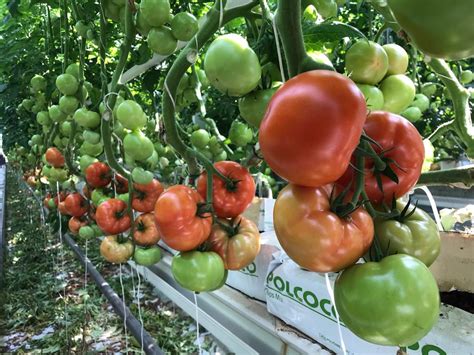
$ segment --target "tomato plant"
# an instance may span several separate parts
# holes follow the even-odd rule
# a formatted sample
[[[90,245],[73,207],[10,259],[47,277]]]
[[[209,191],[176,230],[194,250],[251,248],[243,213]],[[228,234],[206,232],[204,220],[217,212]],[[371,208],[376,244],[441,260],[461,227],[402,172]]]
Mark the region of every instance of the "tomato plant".
[[[217,253],[213,252],[188,251],[179,254],[173,257],[172,266],[171,264],[172,273],[177,282],[183,287],[194,292],[202,292],[213,291],[224,284],[226,275],[223,261]]]
[[[248,170],[237,163],[229,161],[222,161],[214,164],[215,169],[221,174],[226,177],[229,181],[224,180],[218,176],[213,175],[213,205],[214,211],[218,217],[227,218],[231,218],[236,217],[243,212],[251,203],[255,195],[255,183]],[[198,179],[197,184],[197,188],[200,195],[205,199],[207,188],[207,173],[203,172]]]
[[[244,217],[240,216],[230,221],[220,219],[213,225],[209,240],[210,248],[221,257],[227,270],[239,270],[250,264],[256,257],[260,249],[260,235],[257,227],[254,222]]]
[[[89,185],[96,188],[101,187],[107,186],[111,181],[112,175],[111,177],[112,172],[107,164],[100,162],[94,162],[88,166],[85,170],[86,180]]]
[[[290,258],[303,268],[317,272],[332,272],[341,270],[357,262],[369,248],[374,236],[374,227],[372,219],[368,213],[362,208],[357,209],[343,219],[331,211],[330,198],[332,187],[330,186],[312,188],[288,184],[280,193],[274,206],[274,225],[276,234],[281,245]]]
[[[118,235],[111,235],[105,237],[102,241],[100,245],[100,254],[109,262],[117,264],[124,263],[133,255],[134,247],[130,240],[120,241]]]
[[[114,235],[124,232],[131,227],[131,222],[130,217],[127,212],[127,207],[126,203],[118,199],[110,199],[105,201],[98,206],[96,212],[96,220],[97,224],[104,233]]]
[[[198,192],[191,188],[183,185],[175,185],[165,190],[160,196],[156,202],[154,210],[155,220],[158,231],[163,241],[172,248],[181,251],[186,251],[194,249],[202,243],[208,238],[211,231],[212,218],[209,213],[199,211],[201,206],[203,206],[205,201]]]
[[[133,239],[136,244],[142,246],[152,246],[158,243],[160,236],[156,227],[155,222],[155,218],[153,213],[145,213],[138,216],[135,220],[135,229],[133,235]]]
[[[352,266],[343,271],[337,278],[334,289],[335,302],[340,318],[348,328],[358,336],[365,340],[376,344],[396,346],[409,346],[424,337],[438,320],[440,299],[436,281],[427,267],[420,260],[401,253],[384,258],[381,262],[371,262]]]
[[[145,185],[139,184],[134,184],[134,190],[132,203],[132,207],[136,210],[140,212],[151,212],[154,210],[156,201],[163,192],[164,190],[159,181],[154,179],[151,182]]]
[[[281,86],[271,100],[264,119],[260,127],[259,144],[265,160],[275,173],[292,183],[308,186],[321,186],[335,181],[343,174],[349,163],[351,155],[358,143],[366,116],[366,106],[364,97],[355,84],[345,77],[334,72],[319,70],[303,73],[291,79]]]

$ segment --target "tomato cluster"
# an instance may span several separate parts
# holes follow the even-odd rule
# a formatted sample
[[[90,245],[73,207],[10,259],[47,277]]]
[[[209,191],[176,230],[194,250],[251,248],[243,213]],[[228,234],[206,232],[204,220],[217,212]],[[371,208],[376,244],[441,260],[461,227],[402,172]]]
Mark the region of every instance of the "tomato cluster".
[[[414,210],[410,212],[399,202],[395,206],[395,200],[406,194],[415,184],[420,176],[424,158],[424,148],[421,136],[408,120],[393,113],[382,111],[368,112],[364,96],[355,83],[343,75],[333,72],[318,70],[297,75],[285,83],[273,96],[260,127],[259,141],[263,156],[272,170],[289,182],[277,198],[274,210],[274,223],[276,235],[287,255],[303,268],[317,272],[341,272],[335,286],[336,305],[344,323],[360,337],[377,344],[406,346],[423,337],[436,322],[439,298],[436,282],[427,268],[439,254],[439,234],[433,221],[422,211]],[[394,60],[398,47],[384,49],[373,42],[357,42],[346,55],[346,64],[352,77],[367,85],[377,83],[388,73],[393,77],[406,70],[407,60]],[[426,302],[421,306],[410,301],[417,295],[408,296],[407,289],[411,292],[423,292]],[[400,326],[399,308],[404,306],[403,330],[382,326],[380,322],[387,322],[396,328]],[[365,264],[355,264],[362,257],[375,260]],[[384,295],[394,286],[397,291],[390,294],[389,301]],[[414,319],[419,319],[420,326],[409,326]],[[389,208],[392,214],[379,212]],[[410,288],[417,282],[420,289]],[[367,329],[366,324],[373,324],[374,328]],[[368,204],[371,209],[371,215],[365,208]],[[378,334],[379,326],[385,330]],[[381,309],[367,306],[374,304]]]

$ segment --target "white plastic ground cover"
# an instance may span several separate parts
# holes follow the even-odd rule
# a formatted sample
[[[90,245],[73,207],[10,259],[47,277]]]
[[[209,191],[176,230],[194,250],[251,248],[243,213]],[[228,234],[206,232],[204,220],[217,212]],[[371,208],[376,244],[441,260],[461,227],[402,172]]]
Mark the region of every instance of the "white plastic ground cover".
[[[342,353],[334,308],[330,299],[324,275],[303,270],[283,253],[279,252],[274,255],[274,260],[270,263],[269,272],[266,278],[266,290],[267,308],[269,312],[317,341],[338,354]],[[408,348],[408,354],[433,355],[461,354],[465,355],[474,353],[474,333],[471,328],[474,323],[474,315],[448,305],[441,305],[439,321],[428,335],[416,344]],[[379,346],[366,342],[355,335],[342,324],[342,337],[346,346],[347,354],[396,354],[398,348]],[[332,272],[329,276],[332,286],[338,274]]]
[[[281,248],[274,232],[261,233],[261,245],[260,252],[252,263],[246,267],[238,271],[229,271],[226,284],[251,297],[264,302],[266,301],[265,288],[265,281],[269,266],[272,260],[272,254],[281,250]]]

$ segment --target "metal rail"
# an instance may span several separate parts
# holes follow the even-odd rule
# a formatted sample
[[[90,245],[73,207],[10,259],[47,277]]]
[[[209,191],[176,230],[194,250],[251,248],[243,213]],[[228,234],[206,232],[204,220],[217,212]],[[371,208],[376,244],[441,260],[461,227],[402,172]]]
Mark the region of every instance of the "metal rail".
[[[256,354],[308,354],[317,355],[322,354],[326,355],[332,353],[313,340],[305,336],[295,329],[287,326],[281,321],[268,313],[265,303],[250,298],[228,286],[224,286],[217,291],[197,294],[199,323],[205,328],[232,353],[245,355]],[[132,260],[127,263],[144,277],[147,282],[153,285],[159,293],[163,294],[170,299],[190,316],[196,318],[196,307],[194,303],[194,295],[177,284],[171,273],[171,262],[172,256],[164,249],[162,260],[157,264],[148,268],[135,264]]]

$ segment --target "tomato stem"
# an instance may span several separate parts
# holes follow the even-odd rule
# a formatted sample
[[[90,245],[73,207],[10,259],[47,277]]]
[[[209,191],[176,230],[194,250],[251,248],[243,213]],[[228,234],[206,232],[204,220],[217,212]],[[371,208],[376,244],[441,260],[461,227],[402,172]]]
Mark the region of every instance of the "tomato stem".
[[[221,1],[216,1],[212,9],[208,12],[206,20],[195,36],[180,53],[177,58],[173,63],[165,79],[165,90],[163,95],[162,106],[163,120],[167,136],[167,140],[186,161],[188,165],[190,176],[199,174],[199,169],[196,158],[202,163],[207,170],[209,164],[212,165],[208,159],[187,146],[181,138],[176,124],[175,111],[176,94],[179,82],[190,66],[195,63],[188,58],[196,56],[201,48],[211,39],[215,32],[219,29],[219,25],[223,25],[229,21],[246,13],[259,3],[256,1],[252,1],[244,5],[235,7],[224,12],[223,20],[220,24],[221,12],[220,6],[225,6],[226,0]]]
[[[115,105],[117,97],[117,88],[118,82],[127,62],[128,55],[130,51],[134,36],[135,34],[130,4],[127,0],[126,4],[125,15],[125,37],[120,49],[120,55],[118,63],[113,74],[108,97],[106,101],[106,105],[104,113],[102,117],[101,132],[104,145],[104,149],[107,161],[110,167],[126,178],[128,178],[130,174],[126,169],[119,164],[114,155],[112,140],[111,123],[113,120],[113,115],[112,110]],[[103,15],[101,11],[101,17]]]
[[[276,38],[280,37],[282,43],[290,78],[295,76],[303,72],[317,69],[334,70],[331,66],[314,61],[306,52],[303,37],[301,22],[301,0],[279,0],[275,18],[278,34],[275,34]]]

